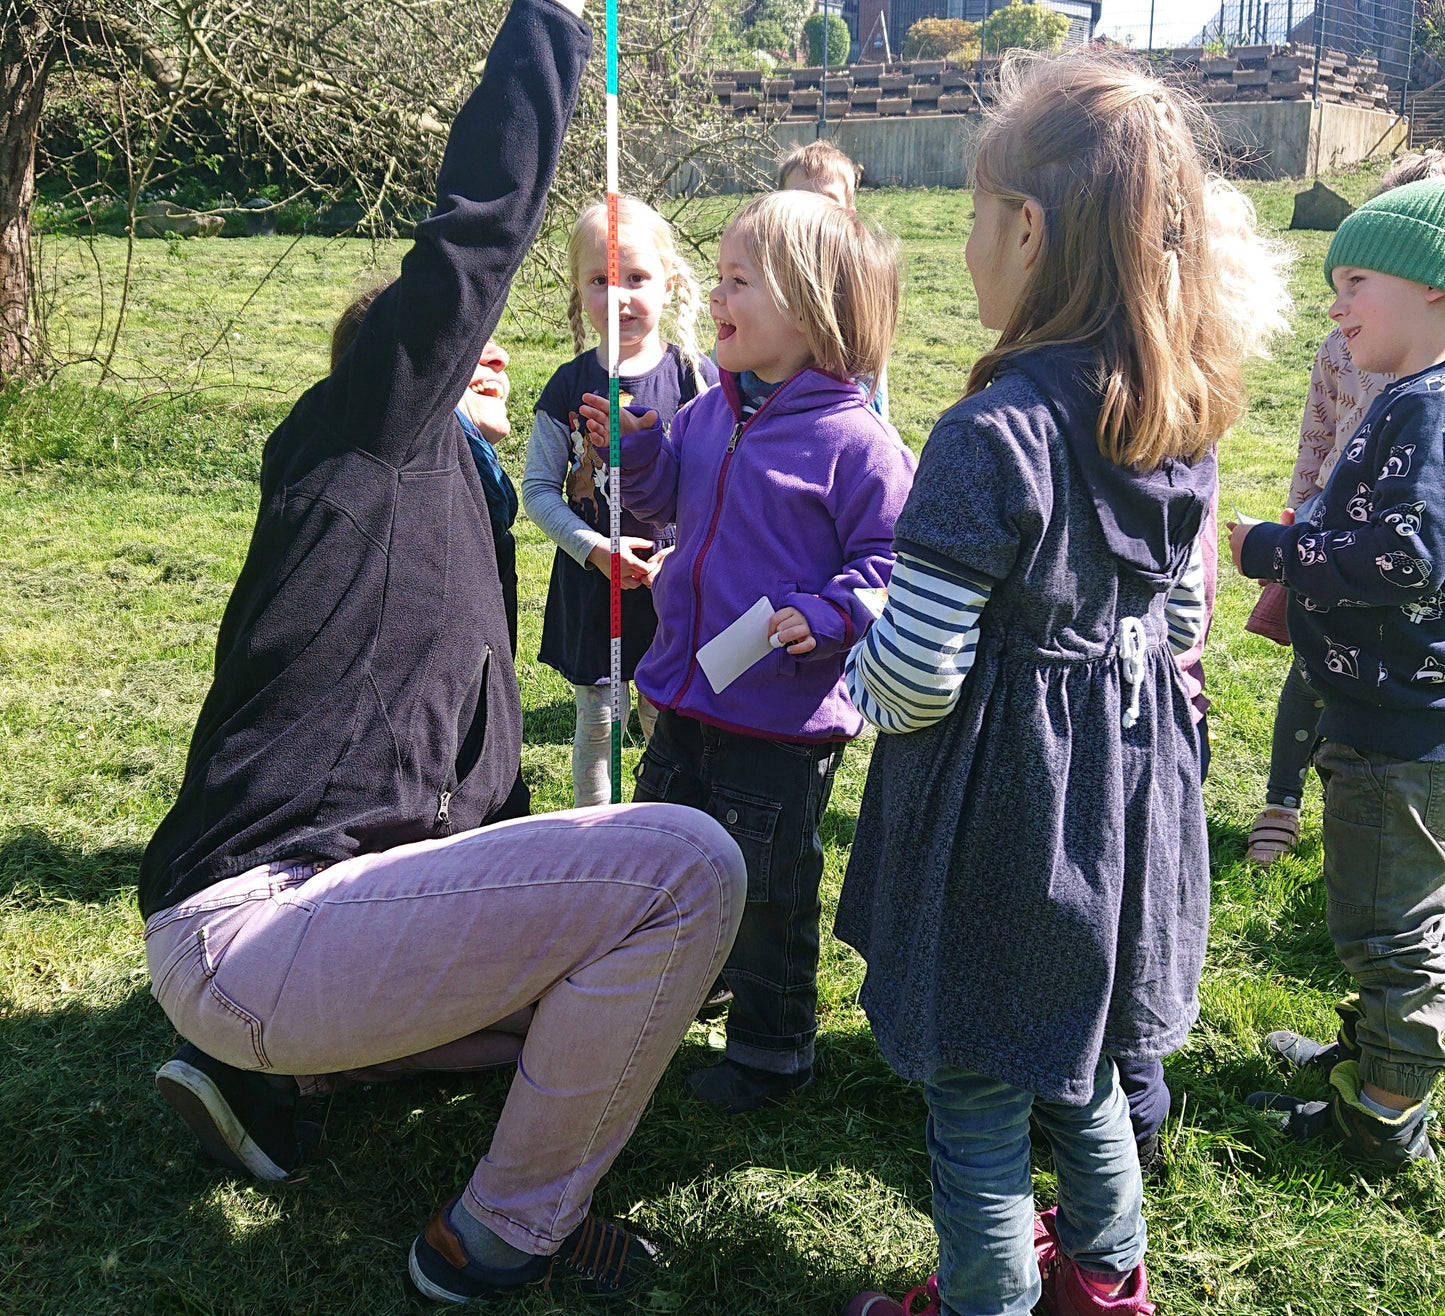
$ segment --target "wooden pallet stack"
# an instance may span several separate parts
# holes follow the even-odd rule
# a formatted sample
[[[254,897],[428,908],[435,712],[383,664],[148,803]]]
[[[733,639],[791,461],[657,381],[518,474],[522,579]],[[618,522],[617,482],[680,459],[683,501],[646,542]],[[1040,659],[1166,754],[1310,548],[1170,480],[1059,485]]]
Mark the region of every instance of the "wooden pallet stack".
[[[1181,48],[1168,53],[1165,66],[1175,80],[1199,90],[1205,100],[1214,103],[1309,99],[1313,96],[1315,52],[1312,46],[1294,44],[1286,45],[1238,45],[1221,54],[1197,48]],[[1391,107],[1391,91],[1380,77],[1376,59],[1324,50],[1319,59],[1319,95],[1322,100],[1388,111]]]
[[[859,64],[826,70],[816,67],[777,70],[775,74],[764,75],[755,70],[717,70],[709,83],[714,98],[735,116],[798,120],[820,118],[825,84],[828,119],[888,117],[967,113],[978,108],[977,66],[942,60],[918,60],[888,64]],[[995,60],[985,67],[984,99],[991,93]]]
[[[918,60],[888,64],[858,64],[826,71],[827,112],[829,119],[910,116],[972,112],[991,99],[997,83],[997,59],[985,60],[981,76],[977,62],[965,64],[949,60]],[[1164,56],[1164,71],[1176,81],[1196,89],[1207,102],[1222,103],[1310,99],[1313,95],[1315,52],[1311,45],[1236,45],[1223,54],[1199,48],[1178,48]],[[718,70],[711,79],[712,94],[734,116],[774,119],[817,119],[824,95],[824,69],[814,68],[781,69],[766,75],[756,70]],[[1391,88],[1380,76],[1376,59],[1326,50],[1319,59],[1319,96],[1323,100],[1387,111],[1393,109]]]

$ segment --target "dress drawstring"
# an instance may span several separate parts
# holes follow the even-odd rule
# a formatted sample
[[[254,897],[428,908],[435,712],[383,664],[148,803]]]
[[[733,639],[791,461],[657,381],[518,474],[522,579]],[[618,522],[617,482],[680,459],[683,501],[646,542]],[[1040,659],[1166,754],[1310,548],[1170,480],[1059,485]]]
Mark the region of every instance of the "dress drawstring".
[[[1124,617],[1119,619],[1116,638],[1122,670],[1122,678],[1129,688],[1130,696],[1129,705],[1122,718],[1123,729],[1130,729],[1137,723],[1140,709],[1141,688],[1145,670],[1144,658],[1147,640],[1147,633],[1141,619],[1134,617]]]

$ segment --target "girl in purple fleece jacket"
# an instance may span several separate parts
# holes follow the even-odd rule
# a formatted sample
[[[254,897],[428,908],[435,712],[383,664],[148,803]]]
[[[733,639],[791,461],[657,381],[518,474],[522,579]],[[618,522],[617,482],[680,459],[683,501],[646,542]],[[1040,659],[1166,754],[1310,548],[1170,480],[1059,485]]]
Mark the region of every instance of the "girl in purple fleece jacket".
[[[639,771],[634,799],[685,803],[712,814],[736,839],[748,864],[748,908],[723,976],[732,992],[725,1059],[688,1080],[693,1092],[720,1110],[739,1113],[803,1089],[812,1079],[823,848],[817,831],[844,748],[864,725],[843,687],[843,659],[870,623],[892,568],[894,523],[911,487],[915,458],[849,379],[879,376],[896,327],[900,283],[893,249],[854,214],[815,194],[783,191],[757,199],[739,214],[722,238],[711,305],[722,384],[682,408],[665,434],[653,412],[624,418],[623,497],[628,510],[646,522],[677,524],[677,548],[654,583],[657,635],[636,670],[636,685],[661,711]],[[770,600],[772,651],[718,692],[698,664],[698,650],[759,602]],[[599,445],[606,444],[607,400],[592,395],[585,410]]]

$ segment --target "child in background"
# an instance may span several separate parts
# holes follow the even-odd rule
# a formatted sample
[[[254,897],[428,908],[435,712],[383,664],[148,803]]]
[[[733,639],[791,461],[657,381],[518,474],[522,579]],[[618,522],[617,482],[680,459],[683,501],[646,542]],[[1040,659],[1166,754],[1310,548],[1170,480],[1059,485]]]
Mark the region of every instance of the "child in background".
[[[801,1090],[812,1081],[823,847],[817,832],[845,746],[864,725],[843,689],[843,657],[874,619],[868,602],[890,577],[894,521],[911,484],[915,458],[848,379],[879,372],[897,324],[899,278],[893,249],[852,212],[814,195],[778,191],[749,203],[723,235],[710,310],[717,327],[721,385],[683,409],[667,436],[652,413],[624,417],[624,494],[629,511],[656,525],[677,521],[677,549],[653,588],[659,621],[654,644],[637,667],[637,688],[661,710],[640,766],[634,799],[688,804],[715,816],[739,842],[748,867],[748,904],[724,977],[733,994],[724,1060],[689,1077],[689,1089],[721,1112],[740,1113]],[[716,691],[699,666],[698,650],[758,603],[764,594],[774,609],[766,626],[775,647],[728,686]],[[585,409],[598,443],[606,442],[607,400],[593,396]]]
[[[819,139],[788,151],[778,163],[777,189],[808,191],[828,197],[850,211],[855,210],[856,188],[862,177],[863,169],[829,140]],[[878,415],[886,422],[889,418],[887,365],[886,361],[875,379],[858,380]]]
[[[849,693],[879,729],[835,929],[869,964],[861,998],[883,1053],[900,1075],[924,1083],[940,1258],[931,1311],[1023,1316],[1043,1297],[1044,1311],[1148,1313],[1140,1163],[1113,1057],[1147,1061],[1178,1048],[1196,1016],[1209,906],[1208,846],[1191,709],[1174,660],[1203,629],[1201,528],[1216,485],[1215,444],[1244,410],[1237,336],[1220,294],[1199,156],[1180,101],[1161,83],[1124,61],[1089,53],[1005,64],[998,101],[978,141],[973,228],[965,252],[983,323],[1002,335],[973,368],[966,396],[934,428],[896,533],[897,560],[883,617],[849,657]],[[1028,1131],[1031,1112],[1053,1146],[1060,1203],[1039,1219],[1033,1214]],[[909,1308],[873,1292],[855,1299],[848,1312],[893,1316]]]
[[[1316,355],[1300,430],[1299,450],[1281,523],[1293,524],[1296,509],[1323,490],[1340,456],[1372,403],[1393,377],[1359,370],[1339,327],[1328,332]],[[1292,662],[1279,696],[1273,732],[1265,808],[1256,816],[1248,840],[1247,859],[1267,865],[1292,852],[1299,840],[1301,799],[1305,779],[1318,739],[1317,730],[1322,703],[1297,660]],[[1434,149],[1405,155],[1384,174],[1377,196],[1411,182],[1445,175],[1445,153]],[[1263,624],[1257,632],[1287,644],[1289,634],[1284,628],[1285,587],[1267,581],[1261,601],[1276,625]]]
[[[588,441],[580,413],[584,394],[608,391],[606,206],[599,202],[580,214],[567,244],[571,289],[568,311],[577,357],[557,370],[538,398],[522,487],[523,505],[528,515],[557,546],[545,609],[540,658],[573,684],[577,706],[572,765],[575,806],[605,804],[611,800],[610,611],[610,517],[606,459]],[[620,388],[630,402],[657,411],[666,426],[679,407],[716,382],[717,369],[698,352],[696,333],[700,288],[676,245],[671,224],[641,200],[625,196],[619,199],[621,309],[619,329]],[[657,621],[649,589],[657,564],[652,556],[672,543],[672,527],[647,528],[625,511],[622,530],[623,680],[631,682],[637,662],[652,640]],[[661,318],[674,297],[677,346],[663,342]],[[640,695],[636,707],[645,739],[651,734],[656,710]],[[595,350],[584,350],[589,323],[602,340]]]
[[[818,139],[789,150],[778,162],[776,190],[798,190],[811,191],[828,197],[848,210],[855,210],[856,189],[862,178],[862,168],[828,139]]]
[[[1429,1096],[1445,1060],[1445,950],[1440,931],[1445,909],[1442,808],[1445,785],[1445,449],[1445,180],[1431,178],[1379,195],[1351,215],[1334,234],[1324,267],[1337,296],[1330,310],[1359,369],[1398,377],[1373,402],[1322,492],[1295,523],[1230,526],[1235,565],[1249,578],[1280,581],[1290,589],[1288,624],[1300,664],[1324,703],[1315,763],[1324,785],[1323,843],[1329,929],[1341,960],[1359,988],[1342,1006],[1338,1040],[1324,1045],[1290,1032],[1271,1033],[1265,1044],[1287,1062],[1328,1072],[1333,1095],[1326,1103],[1261,1091],[1248,1103],[1279,1114],[1286,1133],[1295,1140],[1337,1143],[1354,1159],[1388,1170],[1435,1157],[1428,1137]]]

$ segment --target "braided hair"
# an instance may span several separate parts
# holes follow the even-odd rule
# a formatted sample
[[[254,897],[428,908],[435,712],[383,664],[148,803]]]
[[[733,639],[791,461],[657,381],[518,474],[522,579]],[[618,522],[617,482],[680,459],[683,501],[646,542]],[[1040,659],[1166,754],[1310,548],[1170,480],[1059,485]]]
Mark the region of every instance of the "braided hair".
[[[1197,109],[1129,59],[1091,51],[1046,59],[1016,54],[1004,62],[999,95],[979,139],[975,186],[1013,209],[1034,201],[1044,216],[1041,248],[999,343],[973,366],[967,392],[977,393],[1012,352],[1048,343],[1084,344],[1096,350],[1100,361],[1099,450],[1113,462],[1152,470],[1168,457],[1197,457],[1210,449],[1244,411],[1238,305],[1224,295],[1209,231],[1205,172],[1191,124]]]

